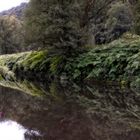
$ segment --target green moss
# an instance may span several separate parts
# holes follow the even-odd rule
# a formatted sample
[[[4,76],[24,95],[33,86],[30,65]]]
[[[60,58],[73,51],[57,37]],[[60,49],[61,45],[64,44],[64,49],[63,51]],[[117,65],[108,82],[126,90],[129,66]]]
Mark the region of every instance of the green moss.
[[[28,70],[29,68],[30,70],[39,69],[39,65],[46,59],[47,53],[46,51],[42,51],[38,52],[34,52],[32,53],[24,59],[21,63],[21,64],[24,68],[24,69]]]
[[[59,71],[59,67],[60,69],[59,65],[60,67],[62,60],[63,62],[63,57],[61,56],[53,56],[55,57],[51,58],[50,63],[50,70],[52,74],[57,74]]]

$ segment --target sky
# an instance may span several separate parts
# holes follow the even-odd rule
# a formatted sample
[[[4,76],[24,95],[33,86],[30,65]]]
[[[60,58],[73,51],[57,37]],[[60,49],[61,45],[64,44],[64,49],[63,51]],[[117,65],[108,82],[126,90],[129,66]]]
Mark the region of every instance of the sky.
[[[28,0],[0,0],[0,12],[6,10],[10,9],[11,8],[19,5],[23,2],[28,2]]]

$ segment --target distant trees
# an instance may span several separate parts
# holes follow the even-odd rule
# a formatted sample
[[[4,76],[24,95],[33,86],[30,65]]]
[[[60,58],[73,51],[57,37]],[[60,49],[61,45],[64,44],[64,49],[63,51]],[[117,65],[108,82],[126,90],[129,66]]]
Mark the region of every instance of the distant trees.
[[[110,5],[113,1],[116,1],[114,0],[84,0],[83,11],[82,26],[89,24],[91,21],[95,23],[96,23],[98,19],[103,20],[101,19],[105,17],[103,17],[104,15],[106,18],[106,13],[105,13],[108,9]]]
[[[124,33],[131,30],[133,25],[133,16],[132,11],[128,4],[129,3],[124,3],[120,1],[121,2],[116,2],[113,4],[111,4],[110,8],[107,12],[107,17],[108,17],[105,24],[106,31],[104,33],[105,38],[105,42],[107,42],[107,43],[112,41],[113,40],[118,38]]]
[[[23,42],[22,25],[20,21],[16,18],[14,17],[16,16],[1,16],[0,19],[0,54],[6,54],[16,52],[23,49],[21,49],[21,45]]]
[[[21,20],[22,20],[24,13],[25,10],[28,4],[26,3],[21,3],[19,6],[15,7],[12,8],[4,11],[0,12],[0,16],[8,16],[13,15],[17,18]]]
[[[123,33],[128,31],[131,29],[133,20],[132,17],[132,13],[131,9],[128,4],[128,3],[121,0],[91,0],[89,1],[94,1],[90,7],[90,10],[88,16],[87,15],[88,19],[87,22],[90,26],[89,30],[91,30],[95,38],[95,44],[102,44],[110,42],[115,39],[116,39],[122,35]],[[92,27],[92,31],[91,29]]]
[[[133,17],[132,10],[130,4],[134,4],[134,0],[133,2],[129,0],[85,0],[85,2],[83,8],[83,14],[82,18],[81,23],[82,26],[87,27],[88,32],[90,36],[94,36],[95,44],[101,44],[108,43],[115,39],[119,38],[123,33],[131,30],[133,25]]]

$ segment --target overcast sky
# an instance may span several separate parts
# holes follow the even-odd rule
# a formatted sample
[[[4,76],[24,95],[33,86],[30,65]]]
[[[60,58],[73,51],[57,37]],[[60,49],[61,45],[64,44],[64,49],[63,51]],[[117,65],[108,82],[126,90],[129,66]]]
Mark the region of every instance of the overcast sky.
[[[7,10],[13,7],[20,5],[20,3],[24,2],[28,2],[28,0],[0,0],[0,11]]]

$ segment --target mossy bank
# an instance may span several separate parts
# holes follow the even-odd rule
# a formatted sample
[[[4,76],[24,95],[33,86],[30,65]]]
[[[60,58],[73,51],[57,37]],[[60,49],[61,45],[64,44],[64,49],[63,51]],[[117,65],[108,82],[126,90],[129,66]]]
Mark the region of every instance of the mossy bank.
[[[71,58],[66,58],[60,55],[50,56],[48,55],[48,51],[44,50],[45,51],[34,51],[22,53],[7,55],[0,56],[0,64],[3,69],[6,68],[6,71],[10,71],[14,73],[23,77],[39,77],[43,79],[46,78],[50,80],[55,78],[66,77],[70,80],[80,81],[83,80],[97,80],[114,81],[118,81],[124,84],[130,82],[134,86],[139,87],[140,83],[140,46],[140,38],[136,36],[130,38],[126,36],[128,38],[122,38],[111,43],[106,45],[100,46],[95,47],[83,53]],[[1,69],[1,73],[3,76],[5,75]]]

